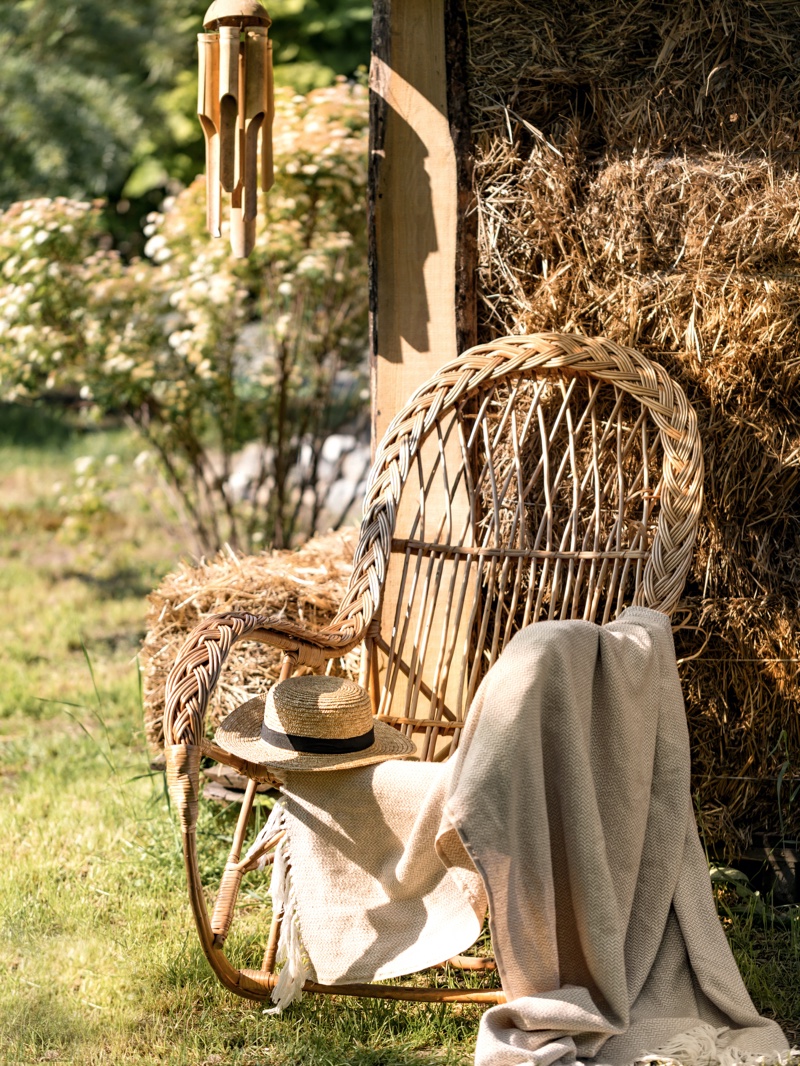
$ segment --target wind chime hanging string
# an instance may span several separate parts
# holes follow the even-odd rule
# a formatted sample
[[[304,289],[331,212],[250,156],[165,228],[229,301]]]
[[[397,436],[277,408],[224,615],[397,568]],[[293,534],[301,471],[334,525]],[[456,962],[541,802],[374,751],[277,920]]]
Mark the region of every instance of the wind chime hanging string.
[[[274,112],[274,97],[272,67],[272,42],[267,38],[271,20],[265,8],[255,0],[215,0],[206,13],[204,20],[205,33],[198,34],[199,71],[198,113],[205,137],[206,157],[207,226],[213,237],[221,237],[223,190],[230,194],[230,243],[235,258],[247,258],[254,248],[258,205],[258,177],[260,169],[262,189],[267,192],[273,183],[272,127]]]

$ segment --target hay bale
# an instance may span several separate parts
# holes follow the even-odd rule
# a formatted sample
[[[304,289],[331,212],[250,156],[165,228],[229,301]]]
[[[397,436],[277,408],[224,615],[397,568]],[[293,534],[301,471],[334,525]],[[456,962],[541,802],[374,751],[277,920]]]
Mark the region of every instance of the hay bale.
[[[167,576],[149,598],[146,635],[141,656],[146,736],[155,752],[163,747],[164,688],[167,676],[180,649],[195,625],[210,615],[235,610],[271,615],[283,613],[316,629],[331,621],[338,609],[350,575],[358,531],[344,530],[314,538],[298,550],[272,551],[246,557],[225,549],[211,560],[194,567],[184,564]],[[279,677],[281,651],[254,642],[243,642],[233,648],[211,700],[207,719],[212,728],[233,709],[265,689]],[[357,679],[359,660],[358,651],[332,661],[332,673]]]
[[[790,762],[800,750],[800,612],[796,587],[800,571],[800,179],[797,170],[800,130],[792,104],[800,87],[800,53],[791,45],[800,32],[800,9],[794,4],[725,0],[650,3],[610,0],[579,6],[564,0],[467,0],[469,78],[479,235],[479,338],[555,329],[611,337],[662,363],[683,386],[698,411],[707,467],[705,513],[677,640],[692,737],[696,798],[707,837],[734,856],[748,846],[754,833],[798,835],[800,816]]]
[[[526,123],[529,136],[566,144],[574,131],[588,156],[631,152],[647,145],[663,152],[721,149],[734,153],[796,153],[800,135],[792,107],[800,86],[800,67],[795,43],[800,33],[800,10],[794,0],[593,0],[583,4],[560,0],[464,0],[469,42],[468,71],[473,133],[506,136]]]

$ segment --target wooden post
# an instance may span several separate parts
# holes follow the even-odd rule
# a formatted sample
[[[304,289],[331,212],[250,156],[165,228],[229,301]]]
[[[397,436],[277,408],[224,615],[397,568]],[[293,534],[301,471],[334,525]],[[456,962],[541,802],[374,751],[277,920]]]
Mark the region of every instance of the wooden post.
[[[462,0],[373,0],[373,50],[370,76],[371,98],[370,186],[369,197],[372,420],[373,451],[394,415],[405,404],[414,389],[465,348],[475,343],[474,216],[472,212],[468,117],[464,79]],[[385,593],[382,628],[385,632],[396,605],[395,584],[390,567]],[[436,630],[440,620],[433,619],[431,638],[438,646]],[[401,505],[397,529],[403,526],[404,509]],[[459,500],[453,507],[458,521]]]
[[[460,0],[374,0],[373,49],[371,72],[370,219],[371,356],[373,444],[377,443],[394,414],[418,384],[465,347],[475,343],[474,216],[471,211],[471,178]]]

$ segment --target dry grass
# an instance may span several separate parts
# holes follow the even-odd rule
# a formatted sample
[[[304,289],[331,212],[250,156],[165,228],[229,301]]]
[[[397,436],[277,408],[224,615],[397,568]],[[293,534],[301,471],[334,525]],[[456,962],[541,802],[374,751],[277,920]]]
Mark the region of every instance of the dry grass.
[[[267,615],[285,614],[315,629],[331,621],[343,596],[350,573],[356,538],[355,530],[345,530],[312,539],[298,550],[275,551],[244,557],[229,550],[222,551],[213,559],[194,567],[182,563],[149,597],[148,628],[142,651],[146,733],[151,746],[159,751],[163,746],[162,723],[165,679],[180,649],[195,625],[209,615],[237,610]],[[280,651],[247,641],[233,648],[213,697],[208,716],[215,725],[225,715],[279,677]],[[332,661],[332,673],[358,678],[358,652]]]
[[[518,0],[480,0],[467,6],[479,229],[480,338],[553,329],[612,337],[663,363],[683,385],[698,410],[706,456],[706,510],[678,638],[683,674],[693,739],[696,794],[707,834],[733,856],[756,832],[798,834],[800,818],[791,808],[792,760],[800,750],[800,615],[796,591],[800,568],[800,349],[800,176],[796,170],[800,133],[793,104],[800,86],[800,56],[792,43],[800,33],[800,9],[793,3],[734,0],[675,2],[523,3]]]

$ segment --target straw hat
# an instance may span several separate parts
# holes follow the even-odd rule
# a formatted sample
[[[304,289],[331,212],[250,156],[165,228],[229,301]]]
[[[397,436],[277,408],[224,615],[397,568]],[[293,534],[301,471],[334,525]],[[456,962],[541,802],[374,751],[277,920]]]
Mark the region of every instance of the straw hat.
[[[309,675],[290,678],[273,686],[266,697],[256,697],[236,709],[222,722],[215,736],[215,743],[225,750],[260,765],[278,770],[315,771],[351,768],[415,754],[414,744],[389,725],[373,720],[370,697],[360,685],[346,678]]]

